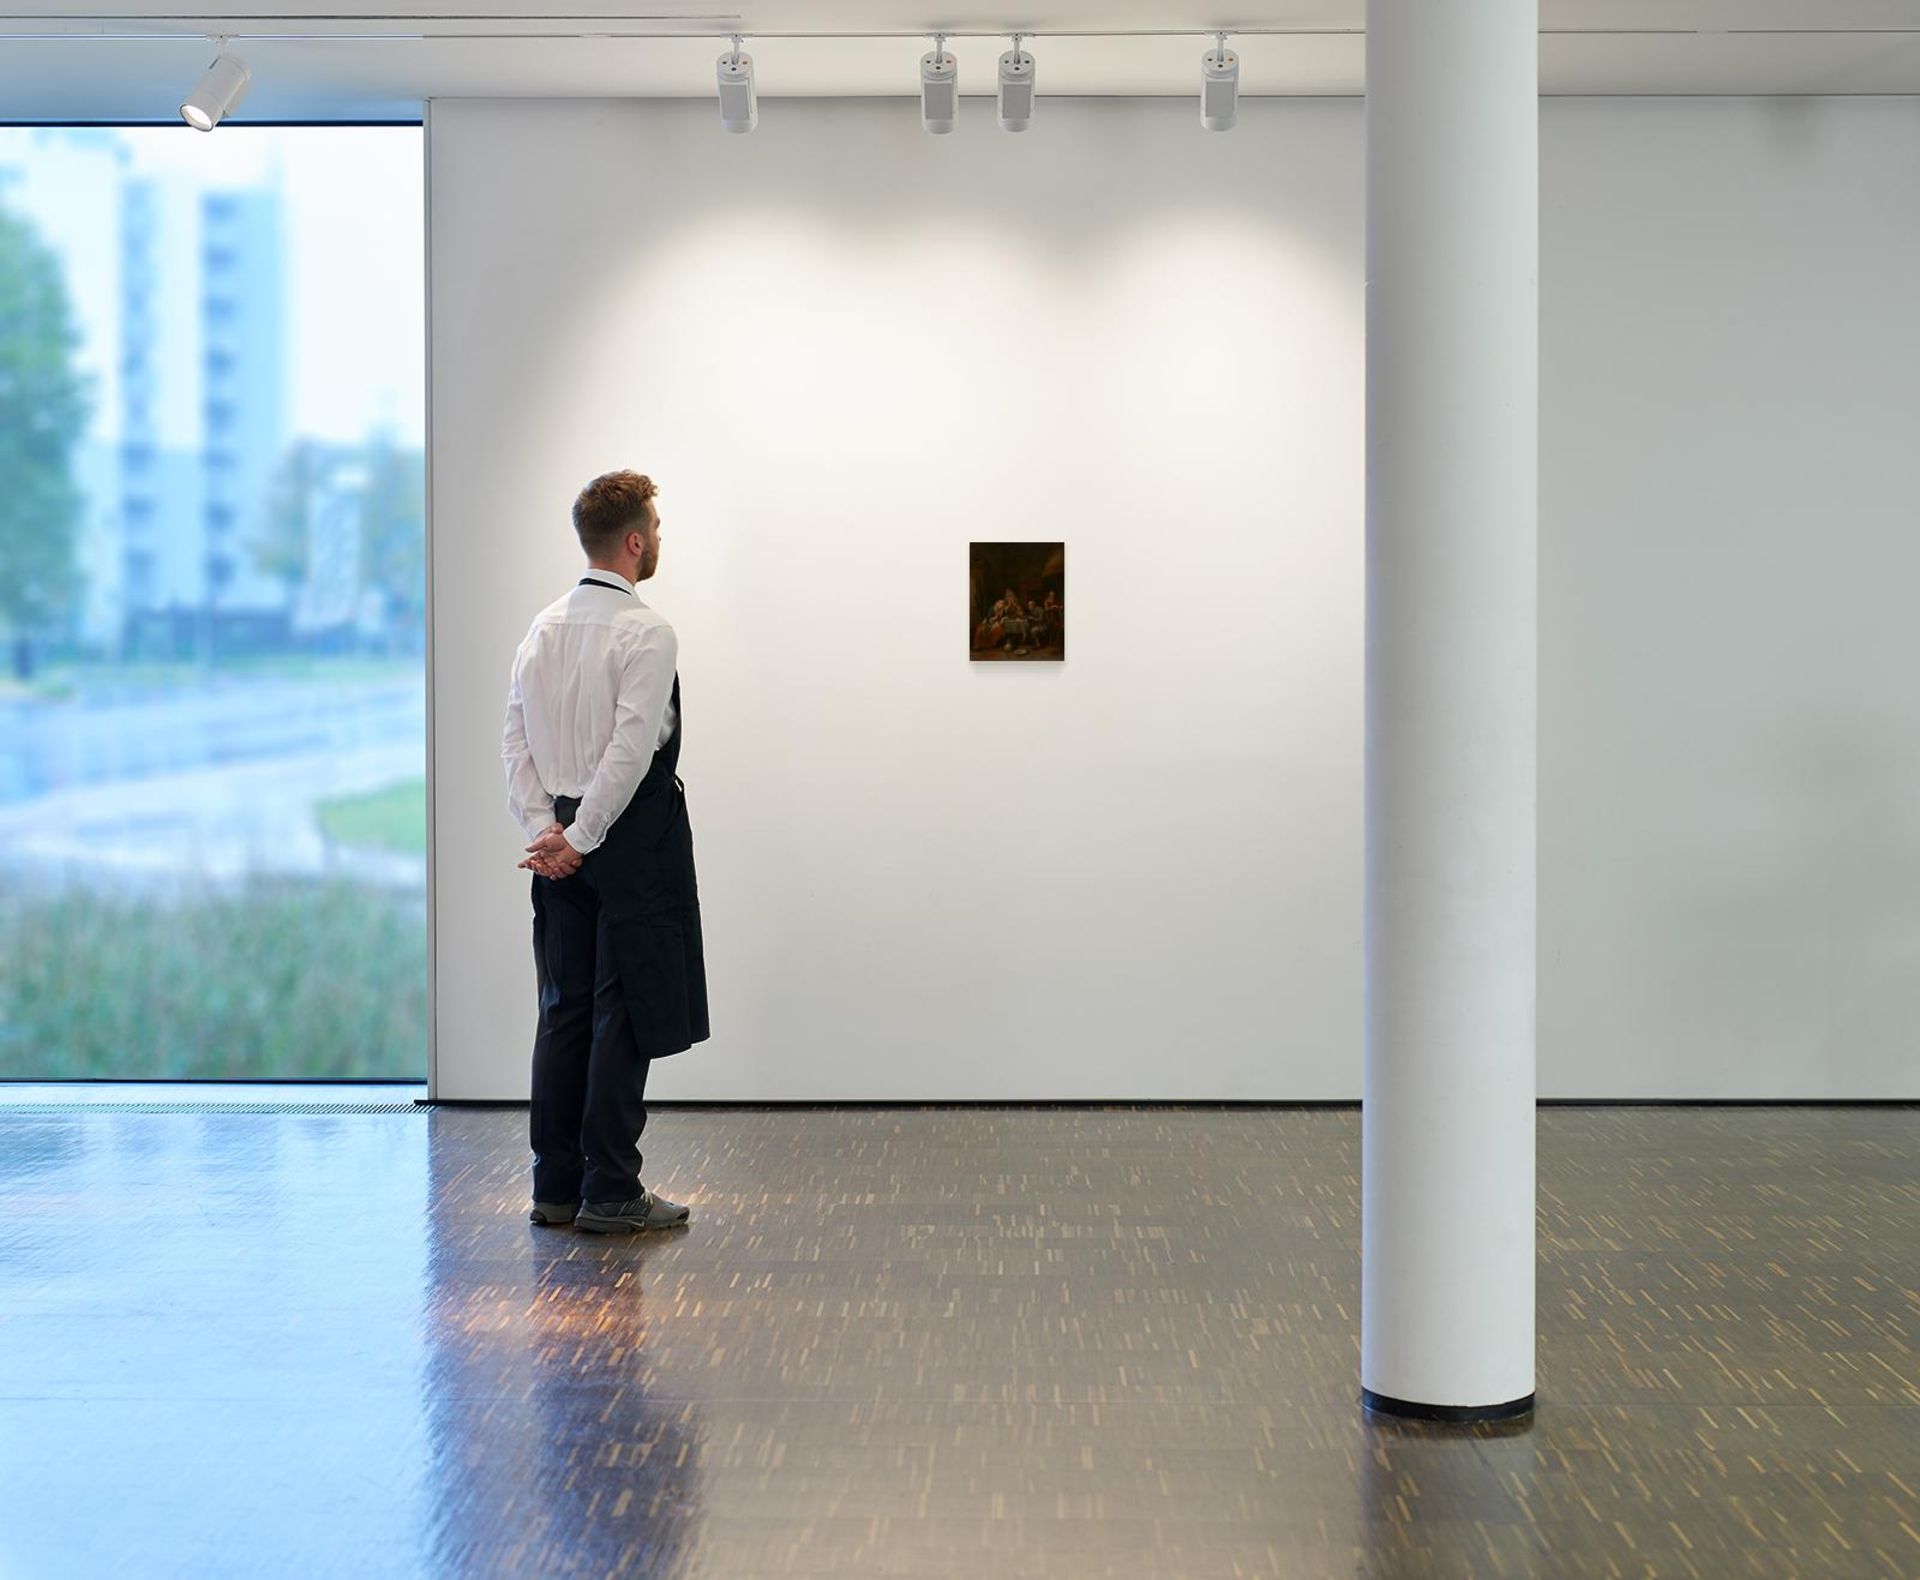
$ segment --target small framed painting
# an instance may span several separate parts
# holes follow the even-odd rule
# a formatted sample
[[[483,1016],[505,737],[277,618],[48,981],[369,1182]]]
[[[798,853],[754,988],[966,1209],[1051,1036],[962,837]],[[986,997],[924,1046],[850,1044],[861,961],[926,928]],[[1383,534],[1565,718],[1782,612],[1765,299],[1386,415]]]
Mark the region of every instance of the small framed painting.
[[[969,599],[969,657],[971,661],[1060,662],[1065,658],[1065,560],[1063,543],[974,542],[970,546]]]

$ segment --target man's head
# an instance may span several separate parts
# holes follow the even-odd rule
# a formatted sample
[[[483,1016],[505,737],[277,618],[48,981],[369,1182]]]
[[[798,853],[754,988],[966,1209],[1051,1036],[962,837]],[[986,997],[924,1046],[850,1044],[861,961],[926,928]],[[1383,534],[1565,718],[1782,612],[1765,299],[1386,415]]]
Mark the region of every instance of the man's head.
[[[651,578],[657,569],[660,550],[660,517],[654,499],[659,490],[649,477],[626,469],[597,476],[581,490],[573,505],[573,523],[591,567],[616,571],[635,583]]]

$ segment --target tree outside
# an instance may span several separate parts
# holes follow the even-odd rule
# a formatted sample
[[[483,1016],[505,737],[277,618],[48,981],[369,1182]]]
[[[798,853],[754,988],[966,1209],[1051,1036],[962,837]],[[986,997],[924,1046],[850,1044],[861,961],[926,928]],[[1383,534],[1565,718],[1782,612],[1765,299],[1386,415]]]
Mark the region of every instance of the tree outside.
[[[84,500],[74,473],[73,449],[85,429],[90,410],[90,382],[72,364],[79,336],[59,259],[26,221],[0,205],[0,618],[17,680],[32,678],[36,642],[58,631],[70,610],[76,583],[76,542]]]

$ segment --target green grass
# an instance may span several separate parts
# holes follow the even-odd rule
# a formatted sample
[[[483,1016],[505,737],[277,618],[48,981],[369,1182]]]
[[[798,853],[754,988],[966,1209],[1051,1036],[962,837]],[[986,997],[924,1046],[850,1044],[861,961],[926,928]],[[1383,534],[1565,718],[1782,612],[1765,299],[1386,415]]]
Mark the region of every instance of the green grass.
[[[424,898],[335,882],[256,880],[234,895],[173,904],[101,896],[78,890],[52,896],[0,896],[0,1077],[34,1079],[101,1077],[156,1079],[425,1078],[427,976]]]
[[[317,813],[322,831],[328,839],[339,845],[369,847],[425,855],[427,845],[426,790],[424,778],[418,778],[374,792],[319,802]]]

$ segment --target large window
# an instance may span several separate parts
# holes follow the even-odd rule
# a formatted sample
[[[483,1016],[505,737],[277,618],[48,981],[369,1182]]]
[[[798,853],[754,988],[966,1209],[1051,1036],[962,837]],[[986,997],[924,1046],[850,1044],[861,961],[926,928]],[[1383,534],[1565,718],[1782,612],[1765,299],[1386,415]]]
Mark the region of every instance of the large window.
[[[0,128],[0,1077],[423,1077],[426,1060],[422,139],[418,128],[223,128],[210,136],[179,128]]]

